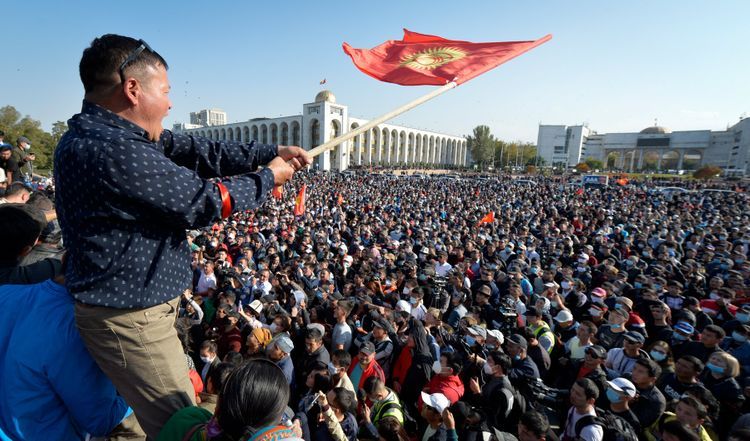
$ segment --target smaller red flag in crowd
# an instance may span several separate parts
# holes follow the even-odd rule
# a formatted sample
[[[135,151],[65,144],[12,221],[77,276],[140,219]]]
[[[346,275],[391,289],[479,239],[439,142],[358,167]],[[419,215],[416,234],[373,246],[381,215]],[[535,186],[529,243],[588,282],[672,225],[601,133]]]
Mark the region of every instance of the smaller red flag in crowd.
[[[272,191],[272,196],[276,199],[282,199],[283,193],[283,186],[279,185],[280,186],[275,186]]]
[[[300,190],[295,200],[295,204],[293,214],[296,216],[300,216],[304,215],[305,211],[306,195],[306,185],[303,185]]]
[[[584,189],[581,187],[580,187],[576,190],[576,194],[580,196],[581,195],[584,193]]]
[[[340,193],[339,192],[337,199],[337,205],[342,205],[344,201],[343,195]]]
[[[493,210],[492,212],[490,212],[486,215],[479,221],[478,226],[480,226],[487,223],[492,223],[495,221],[494,212]]]

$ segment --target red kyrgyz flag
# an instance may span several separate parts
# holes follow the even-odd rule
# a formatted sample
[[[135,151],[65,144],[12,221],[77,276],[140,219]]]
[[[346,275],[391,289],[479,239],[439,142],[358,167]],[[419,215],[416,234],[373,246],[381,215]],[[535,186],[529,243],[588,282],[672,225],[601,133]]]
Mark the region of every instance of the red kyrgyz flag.
[[[294,216],[300,216],[304,215],[305,211],[306,195],[306,185],[303,185],[300,190],[295,200],[295,204],[293,212]]]
[[[581,187],[580,187],[576,190],[576,194],[580,196],[581,195],[584,193],[584,189]]]
[[[548,35],[537,40],[527,41],[475,43],[466,41],[450,40],[437,36],[416,33],[404,29],[404,36],[402,40],[390,40],[371,49],[355,49],[344,42],[343,49],[352,59],[357,68],[363,72],[379,80],[404,85],[443,85],[453,81],[459,85],[464,83],[536,47],[549,40],[552,36]]]
[[[282,199],[283,193],[283,186],[279,185],[280,186],[274,186],[273,190],[272,191],[272,196],[276,199]]]
[[[486,215],[479,221],[478,226],[480,226],[487,223],[492,223],[495,221],[494,212],[493,210],[492,212],[490,212]]]

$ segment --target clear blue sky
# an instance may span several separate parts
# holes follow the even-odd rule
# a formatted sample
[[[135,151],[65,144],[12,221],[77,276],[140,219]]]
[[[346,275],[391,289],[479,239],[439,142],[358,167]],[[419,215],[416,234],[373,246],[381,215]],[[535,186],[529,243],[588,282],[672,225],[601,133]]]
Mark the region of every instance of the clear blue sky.
[[[357,71],[340,48],[343,40],[355,47],[372,47],[388,39],[400,39],[402,28],[476,42],[536,39],[550,32],[555,36],[550,42],[396,119],[400,124],[465,136],[477,124],[488,124],[497,137],[535,142],[538,123],[571,125],[586,122],[598,132],[637,131],[653,123],[653,118],[674,130],[707,129],[721,130],[750,110],[750,58],[748,54],[750,1],[578,1],[572,2],[428,1],[304,1],[268,2],[234,1],[8,1],[3,8],[4,29],[0,75],[0,105],[14,105],[22,114],[33,116],[48,130],[54,121],[67,119],[79,110],[83,91],[76,71],[81,53],[94,37],[106,33],[118,33],[144,39],[170,63],[173,108],[164,125],[188,120],[189,112],[210,107],[224,108],[233,122],[260,116],[274,117],[300,113],[302,103],[312,101],[324,77],[340,103],[348,105],[352,115],[369,119],[427,92],[428,87],[405,87],[379,82]]]

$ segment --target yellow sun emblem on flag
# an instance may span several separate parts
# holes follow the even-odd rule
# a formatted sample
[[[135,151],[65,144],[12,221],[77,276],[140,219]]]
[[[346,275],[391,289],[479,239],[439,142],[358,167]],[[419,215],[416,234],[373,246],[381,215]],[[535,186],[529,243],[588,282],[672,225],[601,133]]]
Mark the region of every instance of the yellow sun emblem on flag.
[[[440,47],[427,49],[405,56],[401,59],[400,66],[421,70],[432,70],[436,68],[460,59],[466,56],[465,52],[457,48],[449,47]]]

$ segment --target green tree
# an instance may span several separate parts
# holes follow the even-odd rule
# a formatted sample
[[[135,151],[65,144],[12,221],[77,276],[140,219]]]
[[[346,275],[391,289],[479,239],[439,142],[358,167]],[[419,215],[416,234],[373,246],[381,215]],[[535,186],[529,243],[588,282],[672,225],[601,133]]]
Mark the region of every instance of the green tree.
[[[591,170],[591,168],[587,163],[583,162],[576,165],[575,167],[578,172],[585,173]]]
[[[597,170],[601,170],[605,167],[604,166],[602,161],[591,158],[587,158],[585,162],[589,167],[590,169]]]
[[[473,136],[466,136],[468,146],[475,161],[479,164],[481,168],[486,168],[492,161],[493,156],[496,144],[494,136],[490,132],[490,128],[485,125],[479,125],[473,129]]]
[[[33,164],[35,173],[41,171],[46,172],[52,169],[52,161],[54,149],[56,145],[53,135],[43,130],[40,121],[34,119],[29,116],[22,116],[20,112],[12,106],[5,106],[0,109],[0,129],[5,130],[5,137],[6,141],[14,145],[17,138],[23,135],[30,140],[32,145],[31,153],[35,154],[36,158]]]

